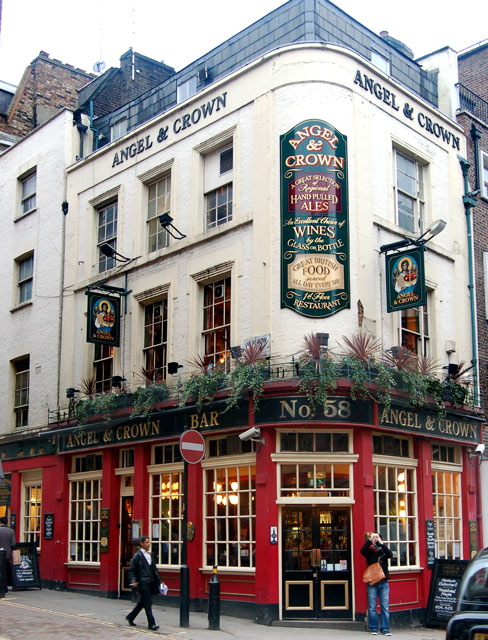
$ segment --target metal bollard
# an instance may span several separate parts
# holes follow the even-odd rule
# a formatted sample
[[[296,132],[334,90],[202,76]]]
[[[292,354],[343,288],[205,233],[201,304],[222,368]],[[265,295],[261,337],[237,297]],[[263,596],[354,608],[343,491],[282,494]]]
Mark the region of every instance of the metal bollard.
[[[217,566],[214,566],[212,575],[209,584],[209,592],[208,615],[209,624],[208,628],[211,630],[220,630],[220,585],[217,574]]]

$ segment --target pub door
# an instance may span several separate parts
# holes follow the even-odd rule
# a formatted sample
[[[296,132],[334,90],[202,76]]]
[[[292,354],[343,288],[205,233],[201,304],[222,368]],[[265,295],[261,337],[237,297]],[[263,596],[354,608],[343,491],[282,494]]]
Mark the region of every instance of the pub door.
[[[131,540],[133,513],[133,496],[123,496],[121,499],[121,528],[120,551],[120,592],[130,592],[129,579],[129,570],[130,562],[134,553],[134,545]]]
[[[352,619],[352,584],[350,513],[348,507],[318,507],[299,506],[284,508],[282,514],[282,556],[283,618],[336,619]]]

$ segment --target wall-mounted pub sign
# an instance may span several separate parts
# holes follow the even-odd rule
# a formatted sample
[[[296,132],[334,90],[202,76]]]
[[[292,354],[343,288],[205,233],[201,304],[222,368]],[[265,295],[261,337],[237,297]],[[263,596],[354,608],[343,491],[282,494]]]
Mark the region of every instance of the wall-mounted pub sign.
[[[120,302],[120,298],[104,295],[103,293],[90,291],[87,295],[88,300],[87,317],[87,342],[119,347]]]
[[[386,254],[385,259],[387,291],[387,311],[388,313],[404,309],[422,306],[426,304],[426,294],[424,264],[424,247],[416,247],[407,251],[391,254]]]
[[[304,316],[315,318],[327,317],[350,306],[347,162],[346,137],[322,120],[309,120],[300,123],[280,137],[281,205],[281,307],[290,309]]]

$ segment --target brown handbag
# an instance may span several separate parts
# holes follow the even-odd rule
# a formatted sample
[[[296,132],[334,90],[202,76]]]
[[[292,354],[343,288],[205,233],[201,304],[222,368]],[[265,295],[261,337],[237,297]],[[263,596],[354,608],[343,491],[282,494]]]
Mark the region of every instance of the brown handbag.
[[[363,574],[363,582],[373,585],[379,582],[384,579],[385,579],[385,575],[381,566],[379,562],[375,562],[366,568]]]

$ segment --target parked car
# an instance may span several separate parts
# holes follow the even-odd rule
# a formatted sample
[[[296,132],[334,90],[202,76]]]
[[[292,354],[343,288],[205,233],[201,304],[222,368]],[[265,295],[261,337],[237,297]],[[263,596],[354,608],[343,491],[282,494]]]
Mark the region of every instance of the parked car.
[[[446,640],[488,640],[488,547],[478,553],[475,557],[467,566],[459,587],[457,598],[456,611],[447,624]]]

